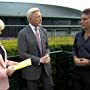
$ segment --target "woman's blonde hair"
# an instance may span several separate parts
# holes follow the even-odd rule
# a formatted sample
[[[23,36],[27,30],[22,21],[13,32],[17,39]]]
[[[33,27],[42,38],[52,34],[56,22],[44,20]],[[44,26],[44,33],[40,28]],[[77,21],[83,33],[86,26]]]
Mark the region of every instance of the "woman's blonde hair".
[[[3,29],[4,31],[5,26],[4,22],[0,19],[0,34]]]

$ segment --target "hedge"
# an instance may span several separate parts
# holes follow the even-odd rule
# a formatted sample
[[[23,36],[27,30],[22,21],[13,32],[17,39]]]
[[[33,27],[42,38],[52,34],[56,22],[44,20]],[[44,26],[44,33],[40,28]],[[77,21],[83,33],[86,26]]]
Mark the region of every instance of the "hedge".
[[[72,50],[72,46],[74,38],[73,36],[63,36],[61,37],[53,37],[48,39],[49,45],[51,51],[61,50],[70,51]],[[17,39],[10,39],[6,40],[1,40],[2,46],[3,44],[8,54],[8,56],[17,55],[18,54],[17,45]]]

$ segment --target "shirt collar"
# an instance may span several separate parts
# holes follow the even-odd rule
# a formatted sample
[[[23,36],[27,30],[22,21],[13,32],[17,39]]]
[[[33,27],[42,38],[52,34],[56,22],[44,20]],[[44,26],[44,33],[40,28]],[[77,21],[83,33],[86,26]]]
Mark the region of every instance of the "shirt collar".
[[[29,25],[31,28],[34,34],[36,35],[35,29],[35,25],[34,27],[30,22]],[[37,31],[39,32],[39,27],[37,27]]]
[[[33,31],[35,29],[35,25],[34,27],[30,22],[29,25]],[[37,26],[38,31],[39,29],[39,27]]]

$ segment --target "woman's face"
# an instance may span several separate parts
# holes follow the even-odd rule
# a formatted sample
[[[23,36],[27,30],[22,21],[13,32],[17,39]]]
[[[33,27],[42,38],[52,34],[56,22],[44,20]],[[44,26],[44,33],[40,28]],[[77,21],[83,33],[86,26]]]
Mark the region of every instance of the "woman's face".
[[[40,26],[42,23],[42,16],[40,12],[34,12],[30,17],[30,23],[35,26]]]

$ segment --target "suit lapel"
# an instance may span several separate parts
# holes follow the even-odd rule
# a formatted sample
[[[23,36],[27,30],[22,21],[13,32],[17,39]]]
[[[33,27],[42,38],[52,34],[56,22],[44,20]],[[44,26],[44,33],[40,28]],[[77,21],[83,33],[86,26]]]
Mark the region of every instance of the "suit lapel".
[[[41,40],[42,52],[43,54],[43,50],[44,40],[44,34],[42,29],[40,27],[40,36]]]
[[[36,45],[36,46],[38,49],[39,51],[39,49],[36,37],[32,30],[30,26],[28,26],[28,32],[29,34],[28,35],[32,38]]]

